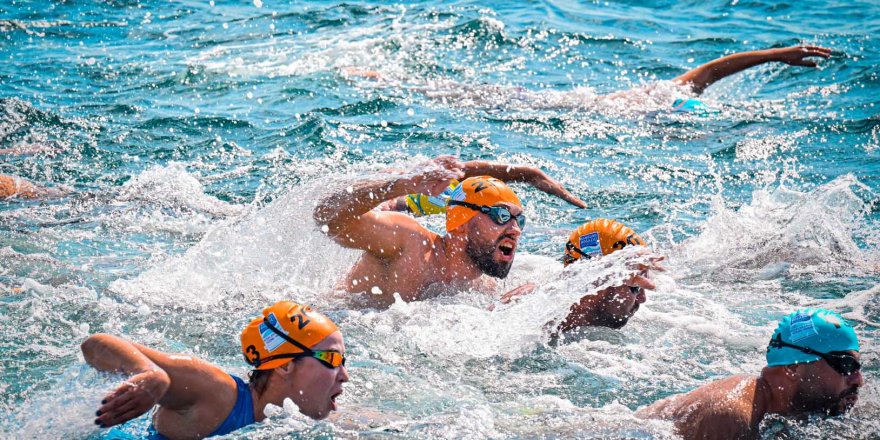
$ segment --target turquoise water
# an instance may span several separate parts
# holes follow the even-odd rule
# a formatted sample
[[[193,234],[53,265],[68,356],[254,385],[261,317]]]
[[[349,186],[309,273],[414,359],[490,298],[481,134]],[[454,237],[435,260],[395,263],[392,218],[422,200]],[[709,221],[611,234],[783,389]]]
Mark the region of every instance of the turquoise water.
[[[633,419],[634,408],[725,375],[758,373],[775,320],[799,306],[821,305],[841,311],[856,323],[862,339],[866,384],[856,410],[844,418],[805,424],[775,420],[765,436],[865,438],[880,436],[877,382],[878,189],[880,185],[880,45],[880,6],[870,2],[457,2],[398,4],[253,2],[6,2],[0,7],[0,148],[25,153],[1,155],[0,170],[48,186],[67,186],[73,193],[57,201],[0,201],[0,382],[3,436],[100,437],[89,417],[114,379],[92,373],[78,357],[78,344],[92,331],[116,332],[163,349],[192,353],[244,374],[236,346],[238,331],[263,305],[285,297],[311,303],[335,317],[345,332],[353,366],[339,421],[314,423],[282,414],[243,435],[268,438],[295,431],[306,437],[668,437],[670,425]],[[486,299],[472,292],[378,311],[348,311],[326,293],[357,255],[335,248],[310,221],[314,201],[329,188],[389,167],[406,168],[439,154],[538,165],[586,201],[590,208],[580,211],[526,187],[516,187],[525,200],[530,223],[507,288],[528,280],[545,281],[545,291],[519,305],[488,312]],[[614,268],[588,268],[576,278],[559,278],[556,259],[571,228],[594,217],[613,217],[626,222],[669,258],[669,272],[658,276],[659,288],[623,331],[595,329],[553,348],[542,324],[562,312],[550,306],[585,290],[580,281]],[[710,87],[702,99],[720,112],[706,116],[667,113],[668,106],[683,93],[664,81],[726,53],[802,43],[821,44],[836,51],[816,69],[765,64]],[[348,74],[350,68],[380,71],[379,81]],[[607,101],[596,96],[628,89],[625,101]]]

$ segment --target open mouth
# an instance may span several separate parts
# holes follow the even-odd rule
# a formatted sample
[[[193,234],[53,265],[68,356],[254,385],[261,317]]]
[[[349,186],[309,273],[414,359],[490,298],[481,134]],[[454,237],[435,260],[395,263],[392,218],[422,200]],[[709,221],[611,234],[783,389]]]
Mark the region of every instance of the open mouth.
[[[344,392],[340,391],[330,396],[330,398],[332,410],[334,411],[338,410],[337,398]]]
[[[511,259],[514,255],[516,246],[515,242],[509,239],[506,239],[498,245],[498,249],[502,256],[506,259]]]

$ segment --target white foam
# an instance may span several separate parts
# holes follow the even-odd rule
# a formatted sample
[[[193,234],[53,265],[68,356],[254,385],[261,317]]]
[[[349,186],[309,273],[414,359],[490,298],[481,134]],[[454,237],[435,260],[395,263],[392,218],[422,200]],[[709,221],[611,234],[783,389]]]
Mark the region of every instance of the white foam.
[[[809,192],[798,191],[783,186],[773,189],[755,190],[750,203],[735,210],[726,207],[719,198],[714,205],[715,213],[704,224],[699,235],[686,240],[672,250],[673,257],[681,260],[681,266],[690,268],[695,272],[731,273],[742,274],[738,269],[749,269],[752,276],[762,278],[773,277],[784,271],[795,273],[862,273],[866,270],[873,271],[877,265],[877,250],[861,249],[854,240],[864,227],[863,220],[869,208],[878,197],[851,175],[844,175]]]

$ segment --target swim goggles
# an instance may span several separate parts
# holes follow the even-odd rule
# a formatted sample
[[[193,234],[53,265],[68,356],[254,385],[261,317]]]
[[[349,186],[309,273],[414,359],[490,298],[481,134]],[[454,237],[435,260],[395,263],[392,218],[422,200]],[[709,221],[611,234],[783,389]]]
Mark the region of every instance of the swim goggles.
[[[263,363],[276,359],[290,358],[295,360],[306,357],[311,357],[316,359],[327,368],[334,369],[345,365],[346,357],[338,351],[334,350],[313,350],[291,338],[269,322],[268,318],[264,318],[263,323],[274,333],[301,350],[301,353],[284,353],[267,357],[263,359],[256,359],[255,361],[247,360],[250,364],[256,367]]]
[[[586,253],[573,243],[571,241],[567,241],[565,246],[570,252],[579,254],[582,257],[586,259],[591,259],[592,257],[591,255]],[[568,254],[563,254],[563,260],[564,264],[569,264],[575,261],[579,258]]]
[[[503,206],[483,206],[457,200],[449,200],[448,205],[451,206],[460,206],[477,211],[487,215],[498,225],[505,225],[513,219],[515,219],[521,229],[525,228],[526,218],[522,213],[516,216],[513,216],[509,209]]]
[[[861,366],[860,362],[850,353],[845,351],[835,351],[824,353],[805,347],[797,346],[786,342],[782,340],[781,334],[777,334],[776,338],[771,339],[768,349],[773,348],[781,348],[785,347],[795,349],[807,354],[815,355],[819,356],[823,359],[836,371],[840,374],[846,376],[850,375],[860,370]]]

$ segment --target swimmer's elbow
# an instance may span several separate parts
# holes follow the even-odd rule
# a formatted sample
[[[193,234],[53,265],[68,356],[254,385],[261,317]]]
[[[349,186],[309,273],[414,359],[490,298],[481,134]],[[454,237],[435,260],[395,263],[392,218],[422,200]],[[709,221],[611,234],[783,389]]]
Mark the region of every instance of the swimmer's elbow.
[[[108,334],[101,333],[97,333],[90,336],[81,344],[80,348],[86,361],[91,364],[91,360],[96,358],[98,352],[108,345],[114,337]]]

